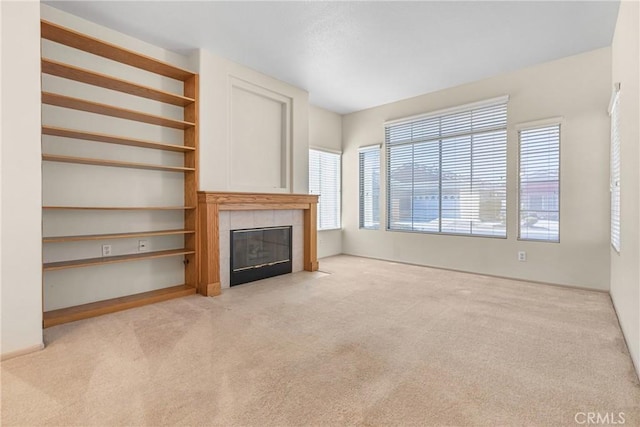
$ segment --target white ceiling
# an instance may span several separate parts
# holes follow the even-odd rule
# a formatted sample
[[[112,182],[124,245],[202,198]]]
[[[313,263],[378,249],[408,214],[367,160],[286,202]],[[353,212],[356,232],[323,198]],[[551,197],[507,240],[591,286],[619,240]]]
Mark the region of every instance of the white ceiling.
[[[195,48],[202,48],[307,90],[312,104],[340,113],[347,113],[473,81],[516,69],[610,45],[612,40],[619,1],[565,1],[539,2],[508,1],[356,2],[289,2],[133,1],[44,1],[49,5],[170,50],[185,53]]]

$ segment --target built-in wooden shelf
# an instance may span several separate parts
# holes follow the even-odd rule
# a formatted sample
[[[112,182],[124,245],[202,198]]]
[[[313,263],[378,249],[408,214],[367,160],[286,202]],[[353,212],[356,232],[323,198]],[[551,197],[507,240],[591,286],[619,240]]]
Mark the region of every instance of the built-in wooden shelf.
[[[184,130],[195,126],[195,123],[183,121],[145,113],[104,104],[47,92],[42,92],[42,103],[55,106],[93,113],[140,122],[172,128]]]
[[[85,158],[47,154],[43,154],[42,157],[43,161],[70,163],[103,166],[142,169],[175,172],[192,172],[196,169],[184,167],[156,165],[141,163],[89,158]]]
[[[120,79],[107,75],[55,61],[50,59],[42,59],[41,64],[41,69],[43,73],[76,81],[137,96],[161,102],[184,107],[196,101],[191,98],[131,82]]]
[[[111,264],[115,263],[128,262],[149,259],[153,259],[174,256],[194,254],[196,251],[187,249],[175,249],[171,250],[168,250],[130,254],[105,257],[81,259],[64,261],[47,263],[43,264],[43,271],[49,271],[94,266]]]
[[[147,292],[86,304],[55,310],[44,312],[44,327],[46,328],[61,324],[124,310],[145,305],[181,297],[195,294],[196,290],[194,287],[186,285],[180,285]]]
[[[43,209],[48,210],[120,210],[124,211],[139,210],[192,210],[196,208],[192,206],[158,206],[150,207],[152,206],[140,207],[125,207],[103,206],[43,206]]]
[[[118,136],[63,128],[52,126],[42,126],[42,134],[47,135],[68,138],[97,142],[131,146],[169,151],[178,152],[193,152],[195,147],[162,143]]]
[[[83,57],[94,62],[92,66],[69,64],[53,53],[51,58],[41,58],[41,72],[64,80],[59,93],[42,92],[42,104],[91,113],[98,123],[105,126],[114,121],[105,118],[111,117],[182,130],[181,141],[176,144],[173,135],[162,134],[157,138],[168,139],[170,143],[139,139],[135,128],[117,126],[116,135],[42,124],[42,134],[59,138],[48,138],[51,145],[67,144],[65,155],[57,154],[42,154],[43,161],[176,172],[182,173],[183,189],[182,194],[174,193],[178,206],[109,206],[109,201],[101,196],[94,202],[99,206],[43,206],[43,211],[65,216],[68,211],[79,211],[74,215],[105,215],[128,211],[173,212],[182,217],[181,229],[169,230],[156,230],[160,227],[151,214],[143,229],[157,229],[153,231],[115,232],[100,234],[70,235],[75,231],[60,229],[56,234],[70,234],[42,238],[43,242],[55,244],[65,242],[75,246],[81,241],[91,241],[174,235],[183,242],[180,249],[143,252],[105,257],[51,262],[42,265],[45,272],[169,257],[175,257],[184,263],[184,284],[177,286],[165,282],[155,285],[172,287],[45,312],[43,324],[47,327],[196,293],[198,282],[198,261],[199,224],[197,215],[199,112],[199,75],[187,70],[53,23],[41,20],[41,38],[90,54]],[[176,166],[152,164],[163,161],[139,159],[145,163],[115,160],[118,156],[114,154],[110,159],[82,157],[71,140],[112,144],[181,153],[182,161]],[[105,104],[103,99],[88,97],[74,98],[64,88],[74,82],[90,85],[175,106],[167,108],[181,110],[180,117],[160,111],[157,115],[122,107],[137,108],[123,103]],[[114,75],[104,74],[97,57],[102,57],[120,64],[121,71],[134,67],[156,75],[149,79],[129,81]],[[147,83],[160,80],[168,83],[162,76],[177,80],[181,84],[168,91],[161,84]],[[49,298],[48,292],[68,292],[45,287],[47,280],[53,280],[52,273],[47,273],[43,279],[44,298]],[[102,281],[92,282],[92,277],[88,275],[84,292],[91,293]],[[89,168],[72,168],[78,179],[89,176]],[[152,174],[149,178],[163,179],[164,174]],[[61,244],[50,249],[65,249]],[[50,109],[45,109],[44,117],[51,113]],[[118,151],[118,147],[102,147]],[[72,297],[67,306],[78,299]],[[45,220],[53,219],[45,214]],[[132,286],[129,292],[137,292]],[[107,273],[93,270],[96,274]],[[54,114],[62,113],[57,108]],[[45,41],[44,48],[50,47]],[[73,55],[84,53],[76,51]]]
[[[43,20],[41,23],[41,37],[64,45],[135,67],[157,74],[179,80],[184,81],[194,76],[194,73],[166,63],[151,57],[140,54],[118,46]]]
[[[52,236],[43,238],[43,243],[57,243],[77,241],[96,240],[119,239],[145,237],[179,235],[194,234],[196,230],[175,229],[177,230],[163,230],[139,232],[117,233],[103,234],[83,235],[61,236]]]

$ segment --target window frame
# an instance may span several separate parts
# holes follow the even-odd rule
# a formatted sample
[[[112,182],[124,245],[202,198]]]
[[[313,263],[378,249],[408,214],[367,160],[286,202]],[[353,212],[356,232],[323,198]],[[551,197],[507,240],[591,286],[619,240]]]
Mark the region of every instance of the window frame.
[[[562,131],[564,124],[564,117],[554,117],[551,118],[522,123],[516,125],[517,139],[517,204],[516,214],[517,228],[517,240],[524,242],[557,243],[561,243],[561,229],[560,225],[561,221],[561,181],[562,137]],[[521,238],[521,218],[520,220],[521,209],[521,131],[539,129],[554,126],[558,126],[558,216],[558,227],[557,240],[525,238]]]
[[[470,136],[482,135],[483,133],[500,131],[504,132],[504,205],[504,221],[505,227],[503,235],[489,234],[477,234],[442,230],[442,217],[439,222],[438,231],[409,229],[391,228],[390,201],[390,192],[391,192],[389,167],[390,157],[390,146],[385,135],[384,152],[385,188],[384,195],[385,231],[450,236],[482,238],[507,239],[509,231],[507,210],[508,202],[508,111],[509,94],[497,97],[465,104],[421,114],[388,121],[384,123],[386,133],[388,127],[435,118],[439,118],[458,113],[470,112],[484,108],[504,105],[506,117],[504,125],[490,130],[483,130],[469,133]],[[439,161],[442,165],[442,141],[454,137],[450,135],[446,135],[433,140],[439,144]],[[439,200],[442,200],[442,179],[440,176],[439,181]],[[402,144],[392,144],[391,146],[401,146]],[[420,143],[418,142],[411,142],[406,145]],[[473,156],[470,161],[473,163]]]
[[[325,148],[310,146],[308,151],[309,161],[312,151],[327,155],[337,156],[337,163],[338,179],[336,180],[337,208],[336,216],[337,220],[337,226],[333,227],[323,228],[321,226],[322,222],[322,196],[319,194],[317,210],[316,217],[317,215],[317,231],[323,231],[342,230],[342,152]],[[311,170],[310,161],[309,163],[308,174],[310,178]],[[311,188],[309,188],[309,194],[315,194],[311,192]],[[319,177],[320,181],[320,187],[321,185],[321,177]]]
[[[380,200],[382,177],[382,164],[381,160],[382,154],[382,144],[375,144],[373,145],[359,147],[358,152],[358,184],[359,188],[358,203],[358,223],[359,229],[366,230],[379,230],[382,220],[380,206],[378,206],[378,219],[377,224],[370,226],[364,225],[365,221],[364,212],[364,183],[362,179],[363,175],[362,166],[363,168],[363,156],[369,153],[373,153],[377,154],[379,178],[378,189],[378,205],[380,204],[381,198]],[[373,208],[373,199],[372,201],[372,210]],[[372,194],[372,199],[374,198]]]
[[[610,183],[610,242],[611,246],[616,253],[620,255],[621,247],[621,193],[620,189],[621,185],[621,142],[619,125],[620,113],[620,97],[621,83],[615,83],[611,97],[608,111],[610,118]],[[614,225],[617,217],[617,236],[614,232]],[[614,210],[614,196],[617,194],[615,201],[618,204]],[[617,166],[615,163],[615,159],[614,155],[617,155]]]

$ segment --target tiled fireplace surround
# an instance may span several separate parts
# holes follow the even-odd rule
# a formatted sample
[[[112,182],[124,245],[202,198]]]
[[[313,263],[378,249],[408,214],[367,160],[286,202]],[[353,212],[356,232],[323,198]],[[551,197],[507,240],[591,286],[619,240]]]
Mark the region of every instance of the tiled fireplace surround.
[[[230,230],[276,226],[292,226],[292,271],[296,272],[301,270],[314,271],[318,270],[316,214],[318,196],[305,194],[232,193],[222,192],[198,192],[198,212],[200,259],[199,283],[198,292],[203,295],[212,296],[219,295],[224,288],[229,288],[230,270]]]
[[[220,277],[221,289],[229,288],[230,268],[230,230],[257,228],[275,226],[292,226],[292,272],[303,271],[303,210],[252,210],[250,211],[225,211],[219,212],[219,243]]]

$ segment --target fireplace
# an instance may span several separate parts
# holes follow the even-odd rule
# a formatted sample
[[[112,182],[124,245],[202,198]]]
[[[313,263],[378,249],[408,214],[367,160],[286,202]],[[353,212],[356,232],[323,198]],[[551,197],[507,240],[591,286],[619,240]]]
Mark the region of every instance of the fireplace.
[[[292,272],[292,226],[271,227],[230,230],[230,285],[233,286]]]
[[[227,280],[230,276],[230,230],[272,226],[286,224],[293,224],[293,250],[292,271],[318,271],[317,248],[317,209],[318,195],[302,194],[294,194],[215,192],[198,191],[198,231],[199,263],[200,267],[198,293],[207,296],[215,296],[221,294],[221,289],[231,285]],[[288,215],[289,219],[280,218]]]

